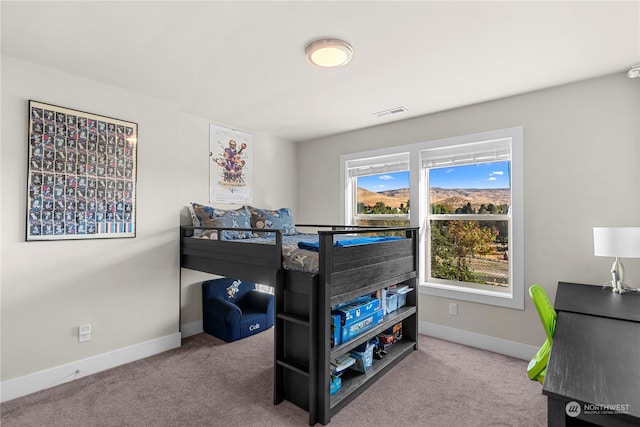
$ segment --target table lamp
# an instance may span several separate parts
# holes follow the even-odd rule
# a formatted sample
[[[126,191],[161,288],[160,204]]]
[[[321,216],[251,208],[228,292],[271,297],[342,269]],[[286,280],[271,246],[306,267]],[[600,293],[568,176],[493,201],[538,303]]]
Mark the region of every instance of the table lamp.
[[[624,269],[623,264],[620,258],[640,258],[640,227],[593,227],[594,251],[594,256],[614,257],[615,260],[611,268],[612,281],[605,284],[604,287],[612,287],[612,291],[616,293],[621,293],[638,290],[627,286],[624,282]]]

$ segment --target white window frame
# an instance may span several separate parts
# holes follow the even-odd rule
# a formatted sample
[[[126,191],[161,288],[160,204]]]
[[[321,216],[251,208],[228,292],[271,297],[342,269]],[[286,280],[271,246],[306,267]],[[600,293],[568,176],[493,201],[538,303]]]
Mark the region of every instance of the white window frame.
[[[429,278],[430,243],[429,220],[433,218],[446,219],[444,215],[434,216],[430,215],[430,204],[427,196],[420,199],[421,245],[420,251],[421,255],[421,293],[442,297],[524,310],[523,206],[523,131],[521,127],[431,141],[420,153],[421,164],[427,158],[433,159],[439,157],[444,162],[455,164],[456,155],[475,153],[484,153],[474,159],[468,158],[462,160],[462,164],[471,164],[489,161],[500,161],[506,147],[510,151],[511,193],[511,206],[507,215],[456,215],[455,220],[508,220],[510,224],[508,250],[510,267],[509,290],[495,289],[486,285]],[[423,169],[420,182],[420,194],[429,195],[428,169]],[[439,161],[431,162],[434,167]]]
[[[405,151],[396,151],[386,152],[389,150],[382,150],[376,154],[370,151],[367,156],[355,155],[341,157],[341,182],[343,183],[341,195],[341,210],[344,214],[344,220],[346,225],[355,225],[358,219],[382,220],[395,219],[410,219],[410,215],[406,214],[371,214],[361,215],[357,214],[357,189],[354,184],[358,176],[363,176],[404,171],[408,171],[411,177],[409,161],[410,157],[409,153]]]
[[[445,298],[461,300],[523,310],[525,293],[524,270],[524,164],[523,156],[524,148],[523,127],[510,128],[398,146],[358,153],[342,155],[340,159],[341,186],[340,191],[340,207],[345,223],[353,225],[354,191],[348,178],[348,167],[367,160],[404,153],[409,153],[410,190],[411,210],[410,218],[411,226],[420,226],[420,276],[420,293]],[[509,236],[509,259],[511,263],[510,292],[492,292],[471,287],[454,286],[426,281],[426,220],[429,207],[428,195],[428,187],[422,167],[422,154],[428,150],[488,142],[509,139],[511,143],[511,228]]]

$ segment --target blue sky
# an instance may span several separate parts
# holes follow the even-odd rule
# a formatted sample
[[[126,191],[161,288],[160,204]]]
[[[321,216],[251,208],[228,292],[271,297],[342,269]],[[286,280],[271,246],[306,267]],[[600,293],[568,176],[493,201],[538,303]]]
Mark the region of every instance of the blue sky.
[[[430,169],[430,186],[444,188],[469,188],[486,189],[509,188],[509,162],[495,162]],[[358,186],[374,192],[379,192],[404,188],[409,188],[409,171],[391,173],[369,176],[358,177]]]
[[[484,163],[431,169],[429,178],[431,187],[450,188],[464,188],[487,189],[510,188],[509,175],[509,162],[505,161],[503,162]]]
[[[409,171],[402,171],[404,172],[399,172],[376,175],[358,177],[357,185],[370,191],[377,192],[407,188],[409,188]]]

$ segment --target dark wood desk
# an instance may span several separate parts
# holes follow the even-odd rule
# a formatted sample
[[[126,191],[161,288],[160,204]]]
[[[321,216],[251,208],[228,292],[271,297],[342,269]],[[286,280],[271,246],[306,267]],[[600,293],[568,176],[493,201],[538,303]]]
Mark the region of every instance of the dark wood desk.
[[[555,300],[554,307],[558,312],[562,311],[625,320],[640,322],[640,292],[635,292],[620,294],[612,292],[610,288],[603,288],[600,286],[593,286],[562,282],[559,281]]]
[[[640,426],[640,299],[638,294],[615,294],[609,290],[594,286],[565,283],[560,282],[554,306],[558,315],[553,342],[542,393],[548,396],[548,426],[592,425],[615,426]],[[573,401],[579,406],[580,414],[575,417],[567,415],[567,408]]]

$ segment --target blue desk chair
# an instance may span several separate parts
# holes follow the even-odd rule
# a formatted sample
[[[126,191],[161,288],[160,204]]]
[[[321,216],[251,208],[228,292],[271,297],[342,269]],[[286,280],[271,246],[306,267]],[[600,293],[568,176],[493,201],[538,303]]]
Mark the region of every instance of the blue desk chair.
[[[273,326],[274,322],[274,295],[262,292],[256,290],[255,283],[247,282],[229,278],[222,278],[202,282],[202,295],[203,327],[204,331],[225,341],[230,342],[259,333]]]
[[[554,334],[557,314],[546,293],[543,287],[538,284],[534,284],[529,289],[529,294],[537,310],[546,334],[546,340],[538,351],[533,357],[529,363],[527,369],[529,378],[543,383]]]

